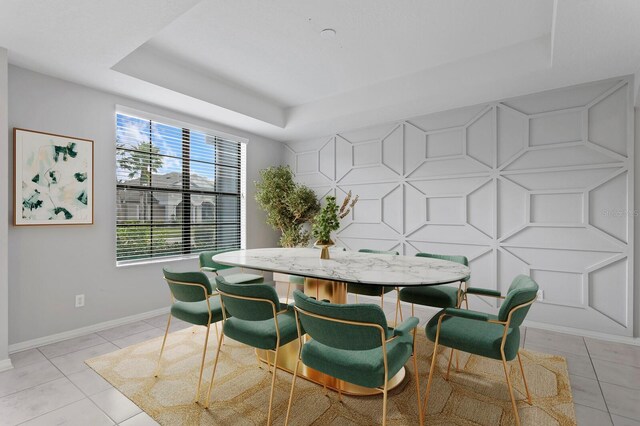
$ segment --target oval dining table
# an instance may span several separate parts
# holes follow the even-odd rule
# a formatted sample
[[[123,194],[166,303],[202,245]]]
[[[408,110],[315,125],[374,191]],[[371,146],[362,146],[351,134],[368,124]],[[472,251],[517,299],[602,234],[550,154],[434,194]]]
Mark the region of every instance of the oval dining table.
[[[304,277],[304,292],[318,300],[327,300],[332,303],[347,304],[347,283],[355,283],[367,285],[400,287],[440,285],[458,282],[468,276],[470,272],[468,267],[454,262],[444,260],[410,256],[396,256],[348,251],[331,251],[329,259],[320,259],[320,251],[312,248],[263,248],[223,252],[212,257],[214,261],[223,264],[238,267],[300,276]],[[340,392],[353,395],[370,395],[380,393],[377,389],[366,388],[336,379],[305,366],[300,362],[298,376]],[[276,367],[292,373],[295,366],[299,350],[299,341],[297,339],[280,348]],[[403,382],[405,371],[403,367],[389,382],[389,390]],[[270,351],[257,350],[258,358],[269,365]]]

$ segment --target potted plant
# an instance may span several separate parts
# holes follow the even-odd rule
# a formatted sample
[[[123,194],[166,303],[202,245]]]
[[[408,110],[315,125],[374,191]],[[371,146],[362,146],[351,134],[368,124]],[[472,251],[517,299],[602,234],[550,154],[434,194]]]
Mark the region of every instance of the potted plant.
[[[350,190],[339,208],[336,202],[336,196],[327,196],[325,205],[315,217],[313,221],[312,230],[313,235],[317,240],[315,246],[322,248],[320,259],[329,259],[329,249],[334,243],[331,239],[331,233],[340,229],[340,220],[348,215],[352,210],[358,200],[358,195],[351,201],[351,192]]]
[[[255,199],[260,207],[267,212],[267,223],[277,230],[281,231],[280,246],[286,247],[307,246],[310,239],[310,232],[304,229],[304,224],[311,221],[321,207],[314,192],[306,186],[296,183],[293,179],[293,174],[289,166],[274,166],[260,171],[260,181],[254,182],[256,187]]]

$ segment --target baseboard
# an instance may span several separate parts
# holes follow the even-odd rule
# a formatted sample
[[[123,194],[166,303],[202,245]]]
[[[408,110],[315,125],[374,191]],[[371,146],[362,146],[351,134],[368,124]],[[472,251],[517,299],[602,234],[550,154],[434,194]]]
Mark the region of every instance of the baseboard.
[[[640,338],[636,337],[615,335],[605,333],[574,328],[555,325],[531,321],[524,321],[523,325],[528,328],[532,328],[545,330],[591,338],[612,342],[621,343],[638,346],[640,346]]]
[[[0,372],[8,370],[13,368],[13,366],[11,361],[8,357],[7,359],[1,360],[0,361]]]
[[[111,328],[131,323],[161,315],[169,312],[169,307],[158,309],[113,320],[107,321],[92,325],[64,332],[25,341],[9,345],[9,353],[13,353],[22,351],[85,335],[105,330]],[[0,372],[2,369],[2,365],[0,360]]]

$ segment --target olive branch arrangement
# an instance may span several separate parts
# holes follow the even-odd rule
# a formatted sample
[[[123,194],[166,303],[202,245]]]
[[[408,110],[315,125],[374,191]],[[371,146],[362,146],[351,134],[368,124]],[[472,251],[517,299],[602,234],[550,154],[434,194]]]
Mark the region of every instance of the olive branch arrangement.
[[[339,208],[336,202],[336,196],[326,196],[326,204],[315,217],[312,226],[312,232],[318,243],[333,244],[330,237],[331,232],[336,231],[340,228],[340,220],[347,216],[354,208],[359,198],[357,194],[352,200],[352,194],[350,190]]]

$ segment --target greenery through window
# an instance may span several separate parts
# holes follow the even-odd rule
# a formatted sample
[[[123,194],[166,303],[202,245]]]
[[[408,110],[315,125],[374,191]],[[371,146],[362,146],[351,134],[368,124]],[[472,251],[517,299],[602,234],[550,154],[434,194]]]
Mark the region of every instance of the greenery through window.
[[[241,181],[242,143],[186,127],[179,127],[119,113],[116,116],[117,241],[116,254],[118,264],[146,259],[182,256],[207,250],[241,247]]]

